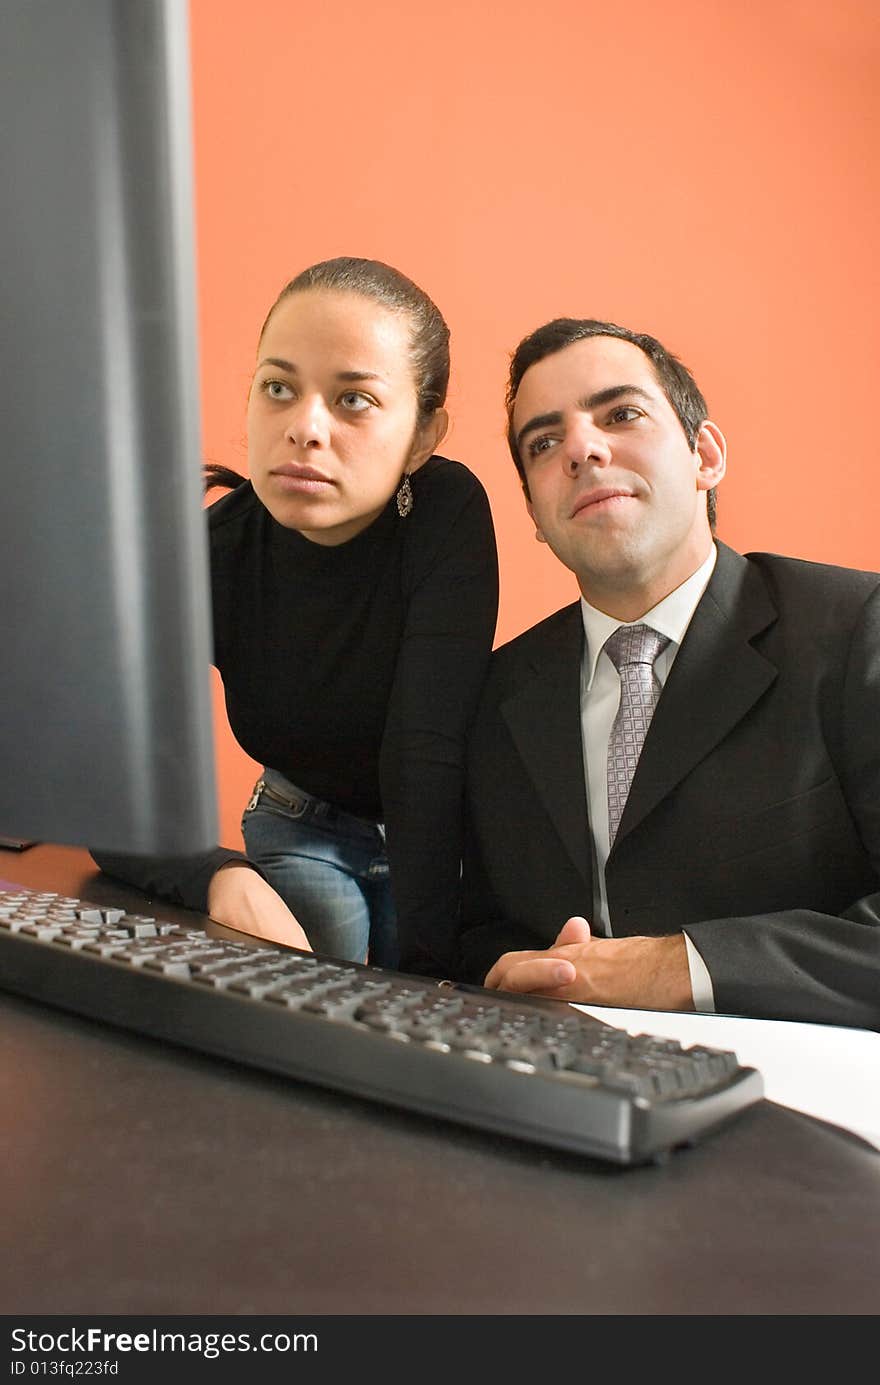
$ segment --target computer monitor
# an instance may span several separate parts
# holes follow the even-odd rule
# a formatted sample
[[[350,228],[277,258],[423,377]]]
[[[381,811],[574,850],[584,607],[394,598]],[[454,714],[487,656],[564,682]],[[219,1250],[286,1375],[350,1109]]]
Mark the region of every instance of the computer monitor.
[[[145,853],[189,854],[216,843],[217,825],[210,690],[210,615],[207,546],[200,494],[200,439],[195,294],[188,15],[185,0],[5,0],[0,48],[3,213],[0,217],[0,261],[4,276],[0,392],[5,463],[0,519],[0,608],[3,612],[0,687],[0,835]]]

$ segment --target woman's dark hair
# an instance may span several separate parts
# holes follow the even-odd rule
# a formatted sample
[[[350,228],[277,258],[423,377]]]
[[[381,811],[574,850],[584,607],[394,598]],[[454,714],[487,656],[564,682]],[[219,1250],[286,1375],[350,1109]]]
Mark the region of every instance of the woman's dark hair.
[[[445,403],[450,371],[448,326],[432,300],[412,281],[399,271],[380,261],[347,257],[337,257],[314,265],[301,272],[282,290],[269,312],[261,330],[261,338],[278,306],[295,293],[316,289],[353,293],[370,299],[391,311],[408,315],[411,327],[410,352],[416,383],[420,422],[425,422]]]
[[[597,320],[560,318],[543,325],[523,339],[512,355],[506,399],[508,426],[507,438],[512,457],[524,488],[528,494],[526,478],[513,427],[513,411],[521,381],[531,366],[577,341],[597,336],[614,337],[634,344],[649,358],[658,381],[681,425],[690,448],[695,448],[700,427],[708,416],[707,404],[693,377],[684,364],[652,336],[632,331],[611,322]],[[717,502],[714,488],[707,493],[707,510],[710,526],[715,529]]]
[[[205,495],[217,487],[229,489],[234,489],[248,479],[233,469],[217,463],[203,464],[203,481]]]
[[[272,317],[281,304],[296,293],[317,289],[357,294],[373,301],[393,312],[405,314],[410,320],[410,355],[416,383],[419,424],[426,423],[446,399],[450,371],[449,328],[433,301],[411,280],[399,271],[381,261],[351,257],[338,257],[314,265],[304,270],[284,287],[270,309],[260,331],[261,340]],[[230,468],[213,464],[203,467],[206,492],[217,486],[233,488],[246,479]]]

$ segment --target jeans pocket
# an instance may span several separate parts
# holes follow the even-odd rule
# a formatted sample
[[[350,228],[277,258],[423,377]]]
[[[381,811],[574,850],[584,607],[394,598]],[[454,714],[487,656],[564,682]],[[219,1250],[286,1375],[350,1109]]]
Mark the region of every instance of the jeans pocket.
[[[244,810],[242,817],[242,825],[256,812],[282,821],[299,822],[312,816],[316,801],[306,794],[296,798],[281,799],[261,777],[254,787],[253,793]]]

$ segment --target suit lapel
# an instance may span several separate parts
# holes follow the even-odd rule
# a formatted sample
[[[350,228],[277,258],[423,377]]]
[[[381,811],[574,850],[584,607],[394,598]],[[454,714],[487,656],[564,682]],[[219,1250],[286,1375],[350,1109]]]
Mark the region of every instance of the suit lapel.
[[[539,796],[575,866],[585,881],[588,899],[592,897],[591,839],[589,830],[583,758],[580,701],[581,664],[584,634],[579,602],[565,610],[544,643],[531,656],[534,677],[502,704],[502,712],[517,748]]]
[[[720,543],[715,570],[690,624],[669,675],[646,738],[617,835],[617,842],[638,825],[734,727],[776,678],[777,669],[751,646],[752,638],[776,619],[777,612],[759,572],[743,557]]]

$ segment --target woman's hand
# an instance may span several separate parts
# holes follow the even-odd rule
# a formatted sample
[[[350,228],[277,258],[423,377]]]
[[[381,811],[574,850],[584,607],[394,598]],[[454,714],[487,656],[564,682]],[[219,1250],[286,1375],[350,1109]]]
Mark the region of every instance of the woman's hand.
[[[212,919],[228,927],[259,938],[287,945],[305,951],[312,950],[304,932],[297,920],[279,895],[256,870],[240,861],[225,862],[215,873],[208,888],[208,911]]]

